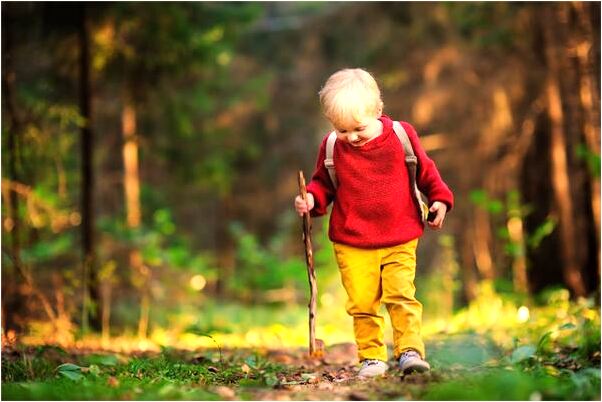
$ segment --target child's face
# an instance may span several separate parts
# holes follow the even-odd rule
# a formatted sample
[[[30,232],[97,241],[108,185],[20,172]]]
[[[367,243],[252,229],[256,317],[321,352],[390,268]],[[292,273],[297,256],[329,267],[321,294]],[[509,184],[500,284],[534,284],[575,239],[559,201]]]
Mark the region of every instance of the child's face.
[[[343,122],[333,123],[338,140],[347,142],[348,143],[355,147],[361,147],[382,133],[382,123],[378,120],[377,116],[372,116],[364,115],[357,120],[353,118]]]

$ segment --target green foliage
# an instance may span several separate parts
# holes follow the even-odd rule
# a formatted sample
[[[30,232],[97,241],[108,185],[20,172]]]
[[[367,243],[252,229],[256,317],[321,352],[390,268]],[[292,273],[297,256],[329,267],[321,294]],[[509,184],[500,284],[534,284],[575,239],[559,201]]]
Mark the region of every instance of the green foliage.
[[[274,386],[278,384],[277,374],[289,372],[287,368],[269,361],[255,353],[233,357],[217,366],[212,360],[202,357],[191,360],[190,356],[165,352],[156,357],[148,357],[132,358],[125,362],[118,362],[107,356],[84,357],[84,360],[94,360],[111,364],[82,366],[72,363],[63,363],[53,370],[53,376],[27,378],[32,382],[25,382],[14,375],[15,366],[9,365],[3,361],[3,380],[2,391],[4,399],[15,400],[44,399],[48,400],[67,399],[94,400],[103,399],[130,399],[173,400],[188,399],[215,400],[222,399],[207,386],[236,384],[242,386]],[[42,359],[40,363],[50,364],[48,360]],[[75,380],[77,385],[72,385]]]
[[[480,207],[495,215],[500,213],[504,210],[504,206],[502,202],[498,200],[491,198],[484,189],[477,189],[473,190],[469,193],[469,198],[471,202]]]
[[[31,264],[37,264],[49,262],[72,251],[75,245],[73,233],[66,233],[59,236],[35,243],[31,247],[23,249],[21,256],[24,263]]]
[[[193,253],[189,243],[185,236],[179,233],[174,222],[171,211],[167,208],[161,208],[154,211],[150,224],[143,223],[139,228],[128,228],[123,221],[107,218],[99,220],[99,226],[103,232],[107,242],[114,242],[140,250],[145,264],[154,267],[164,267],[196,273],[203,273],[210,277],[215,277],[215,272],[212,263],[212,259],[209,254]]]
[[[516,11],[515,7],[507,3],[445,3],[445,7],[449,12],[449,17],[460,35],[475,47],[482,48],[500,50],[505,50],[513,46],[515,39],[515,34],[512,25]]]
[[[586,144],[581,143],[576,146],[575,152],[576,156],[587,164],[590,173],[594,179],[599,179],[600,177],[602,167],[601,166],[601,161],[600,154],[598,154],[589,149]]]
[[[146,380],[142,381],[136,378],[120,378],[115,386],[108,386],[106,374],[99,376],[90,376],[78,382],[77,387],[73,387],[73,381],[69,379],[57,379],[46,382],[14,383],[3,385],[3,394],[5,399],[12,400],[62,400],[66,399],[79,400],[116,400],[121,398],[130,399],[134,398],[145,400],[220,400],[219,396],[214,393],[190,384],[176,383],[166,379]]]
[[[230,226],[236,243],[237,252],[236,257],[238,274],[231,284],[232,288],[241,295],[249,297],[255,292],[259,292],[271,289],[278,289],[288,286],[300,287],[306,280],[307,275],[304,260],[295,256],[286,258],[279,248],[283,245],[278,243],[277,239],[273,239],[269,246],[262,246],[254,235],[246,231],[241,224],[235,223]]]
[[[71,363],[64,363],[57,367],[57,372],[61,375],[74,381],[78,381],[84,378],[82,371],[82,367],[75,365]]]
[[[528,236],[527,241],[527,245],[532,249],[536,249],[546,237],[553,233],[558,223],[556,218],[552,217],[548,217]]]
[[[55,372],[55,367],[52,363],[45,359],[24,354],[21,358],[17,360],[2,358],[2,382],[16,382],[31,381],[50,378],[54,376]]]
[[[550,304],[534,313],[536,319],[511,330],[509,334],[515,334],[513,348],[504,352],[488,341],[489,336],[497,337],[501,336],[493,329],[482,335],[474,334],[441,337],[428,350],[434,370],[439,370],[440,375],[451,374],[449,381],[443,381],[430,384],[420,398],[428,400],[545,400],[549,399],[564,400],[588,400],[600,398],[600,373],[599,364],[600,342],[600,315],[592,300],[569,304],[566,290],[548,291],[545,300]],[[558,324],[558,316],[565,317],[566,322]]]
[[[92,354],[84,357],[83,361],[88,365],[105,366],[114,366],[118,364],[118,359],[115,355],[97,354]]]
[[[524,345],[519,347],[512,352],[511,358],[511,362],[515,364],[531,358],[534,356],[537,349],[534,345]]]
[[[581,399],[584,395],[586,399],[593,399],[600,394],[593,389],[595,382],[591,385],[590,392],[583,395],[583,388],[578,388],[570,378],[559,378],[541,373],[535,374],[528,374],[511,370],[493,369],[467,376],[458,381],[452,381],[440,384],[431,385],[422,398],[429,400],[534,400],[549,399],[564,400]]]
[[[508,226],[509,221],[513,219],[518,219],[522,220],[533,212],[533,206],[521,203],[521,194],[516,190],[507,192],[505,201],[503,202],[488,195],[486,191],[482,189],[477,189],[470,192],[469,197],[470,201],[478,207],[487,211],[494,216],[498,215],[504,212],[506,216],[503,224],[500,224],[494,229],[499,239],[504,240],[504,250],[507,255],[513,258],[521,257],[525,255],[525,247],[532,249],[536,249],[546,237],[552,234],[557,225],[557,220],[554,216],[549,216],[530,233],[523,233],[525,238],[524,243],[515,241],[511,238]]]

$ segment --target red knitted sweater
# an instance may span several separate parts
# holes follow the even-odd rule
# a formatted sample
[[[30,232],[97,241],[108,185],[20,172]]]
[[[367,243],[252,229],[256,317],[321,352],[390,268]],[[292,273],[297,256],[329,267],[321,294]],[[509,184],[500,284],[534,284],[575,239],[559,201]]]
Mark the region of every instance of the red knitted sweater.
[[[388,116],[383,115],[380,119],[383,124],[383,133],[359,148],[353,146],[343,141],[336,141],[333,156],[339,188],[334,189],[324,163],[327,134],[321,143],[316,168],[306,189],[314,195],[315,205],[311,212],[314,217],[326,214],[328,205],[333,201],[333,207],[330,219],[329,236],[331,241],[361,248],[375,248],[388,247],[407,242],[421,236],[424,228],[411,194],[408,174],[403,147],[393,130],[392,121]],[[416,181],[419,189],[429,200],[429,205],[436,200],[445,203],[450,211],[453,206],[453,194],[441,178],[434,162],[428,157],[420,144],[417,133],[409,123],[401,122],[408,135],[418,162]]]

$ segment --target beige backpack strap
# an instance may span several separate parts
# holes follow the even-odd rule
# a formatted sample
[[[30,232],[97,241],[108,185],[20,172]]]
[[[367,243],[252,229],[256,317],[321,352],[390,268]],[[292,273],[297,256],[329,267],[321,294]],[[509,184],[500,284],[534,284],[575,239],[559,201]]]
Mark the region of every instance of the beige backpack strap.
[[[337,137],[335,131],[332,131],[329,135],[327,139],[326,146],[326,156],[324,162],[324,164],[327,169],[332,183],[335,189],[337,188],[338,184],[336,177],[336,173],[334,161],[333,157],[334,153],[334,147]]]
[[[416,184],[417,164],[417,158],[414,153],[412,146],[407,133],[400,122],[394,120],[393,124],[393,128],[404,149],[405,161],[408,171],[411,189],[413,190],[414,197],[421,217],[423,221],[426,221],[428,214],[428,207],[422,199],[422,196]]]

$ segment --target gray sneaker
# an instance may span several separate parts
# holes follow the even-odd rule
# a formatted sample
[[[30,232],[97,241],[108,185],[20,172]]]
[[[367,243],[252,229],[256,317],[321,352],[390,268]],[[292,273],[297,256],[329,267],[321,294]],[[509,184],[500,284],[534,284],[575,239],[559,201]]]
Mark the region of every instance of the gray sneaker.
[[[430,365],[424,360],[423,360],[418,352],[412,349],[409,349],[401,354],[399,360],[399,367],[404,374],[408,374],[412,372],[425,372],[430,370]]]
[[[388,369],[388,365],[384,362],[379,360],[373,359],[362,360],[362,365],[359,371],[358,376],[363,377],[371,377],[380,376],[384,374]]]

